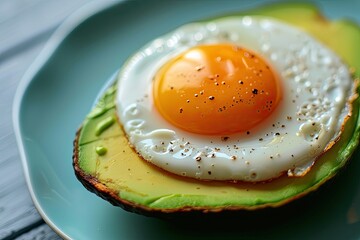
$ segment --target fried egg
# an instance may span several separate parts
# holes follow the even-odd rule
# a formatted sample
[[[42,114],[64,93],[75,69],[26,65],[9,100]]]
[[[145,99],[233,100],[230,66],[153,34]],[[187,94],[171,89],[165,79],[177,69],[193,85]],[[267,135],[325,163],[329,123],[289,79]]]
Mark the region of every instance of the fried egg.
[[[338,56],[316,40],[301,30],[269,18],[244,16],[223,18],[206,23],[193,23],[185,25],[149,43],[131,57],[120,72],[118,78],[117,109],[119,119],[131,145],[143,159],[167,171],[178,175],[205,180],[222,180],[255,182],[271,180],[284,174],[291,176],[302,176],[308,172],[318,157],[332,146],[339,137],[346,120],[351,114],[351,100],[354,94],[354,84],[348,69]]]

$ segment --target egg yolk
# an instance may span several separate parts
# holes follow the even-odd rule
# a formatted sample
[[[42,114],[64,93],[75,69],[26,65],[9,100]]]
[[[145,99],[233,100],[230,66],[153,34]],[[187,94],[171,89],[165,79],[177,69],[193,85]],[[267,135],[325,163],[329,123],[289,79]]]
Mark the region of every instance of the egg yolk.
[[[255,54],[243,48],[230,44],[215,44],[211,45],[200,45],[189,49],[164,64],[155,75],[153,87],[153,95],[155,106],[163,117],[172,124],[182,129],[193,133],[204,134],[228,134],[248,131],[262,121],[272,113],[281,99],[281,87],[278,78],[264,60]]]

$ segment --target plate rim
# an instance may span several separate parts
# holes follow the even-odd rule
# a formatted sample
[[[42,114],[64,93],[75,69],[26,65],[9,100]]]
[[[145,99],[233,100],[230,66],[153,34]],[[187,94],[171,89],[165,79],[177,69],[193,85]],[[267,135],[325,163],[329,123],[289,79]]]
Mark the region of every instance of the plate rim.
[[[33,203],[39,214],[46,223],[50,227],[63,239],[72,239],[68,235],[61,230],[48,216],[41,205],[34,191],[32,178],[30,177],[29,166],[22,134],[20,120],[21,109],[24,97],[28,90],[29,85],[35,78],[38,72],[45,66],[47,62],[56,50],[69,35],[75,29],[81,24],[95,15],[98,14],[119,4],[123,4],[126,0],[111,0],[107,2],[97,1],[88,2],[76,10],[67,17],[65,19],[46,42],[41,51],[22,76],[16,89],[12,106],[12,123],[18,150],[26,183],[28,189]]]
[[[29,165],[29,160],[26,155],[24,142],[24,138],[22,134],[20,120],[21,110],[24,100],[25,93],[28,93],[30,84],[35,80],[37,75],[46,65],[48,61],[54,54],[57,49],[61,46],[63,42],[71,33],[75,29],[81,24],[85,22],[97,14],[101,14],[102,12],[127,1],[123,0],[111,0],[110,2],[94,1],[88,3],[76,10],[66,18],[56,30],[45,44],[43,48],[22,77],[17,87],[14,97],[12,109],[12,119],[14,132],[19,153],[23,168],[23,171],[28,189],[33,202],[43,220],[61,237],[65,239],[71,239],[69,235],[62,231],[47,215],[40,204],[33,187],[33,182],[30,176]]]

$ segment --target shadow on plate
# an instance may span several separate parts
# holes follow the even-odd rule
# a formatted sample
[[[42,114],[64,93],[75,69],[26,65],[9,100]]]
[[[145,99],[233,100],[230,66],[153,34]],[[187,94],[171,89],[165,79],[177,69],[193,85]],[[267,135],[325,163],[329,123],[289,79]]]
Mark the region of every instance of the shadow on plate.
[[[168,220],[164,220],[139,216],[132,214],[125,223],[130,228],[136,227],[139,231],[139,236],[145,236],[150,239],[154,238],[175,239],[223,239],[236,237],[236,239],[266,239],[270,238],[281,239],[302,239],[306,238],[327,239],[354,239],[360,236],[360,193],[359,189],[360,179],[360,161],[360,152],[359,150],[354,153],[349,165],[334,178],[329,181],[318,190],[300,199],[279,208],[269,208],[253,211],[229,212],[218,214],[195,215],[190,218],[185,218]]]

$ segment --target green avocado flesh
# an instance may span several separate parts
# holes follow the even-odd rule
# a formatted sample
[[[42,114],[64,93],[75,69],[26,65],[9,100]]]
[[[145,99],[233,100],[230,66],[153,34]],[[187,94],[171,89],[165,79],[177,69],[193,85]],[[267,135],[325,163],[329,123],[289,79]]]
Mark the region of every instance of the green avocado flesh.
[[[358,99],[353,102],[353,111],[338,142],[317,160],[310,172],[303,177],[293,178],[285,176],[266,183],[235,183],[215,181],[202,181],[183,177],[168,173],[142,160],[130,146],[120,125],[117,121],[115,103],[116,88],[112,85],[84,121],[75,141],[74,158],[75,173],[81,182],[90,190],[98,194],[112,203],[137,212],[161,212],[165,213],[187,211],[212,211],[248,209],[256,209],[268,206],[279,206],[316,189],[327,180],[334,176],[345,164],[358,144],[360,131],[360,123],[358,119],[359,103]],[[314,6],[306,4],[277,4],[234,15],[259,15],[273,17],[302,28],[332,49],[354,70],[354,79],[359,78],[360,62],[360,29],[354,24],[348,21],[329,21],[323,18]]]

